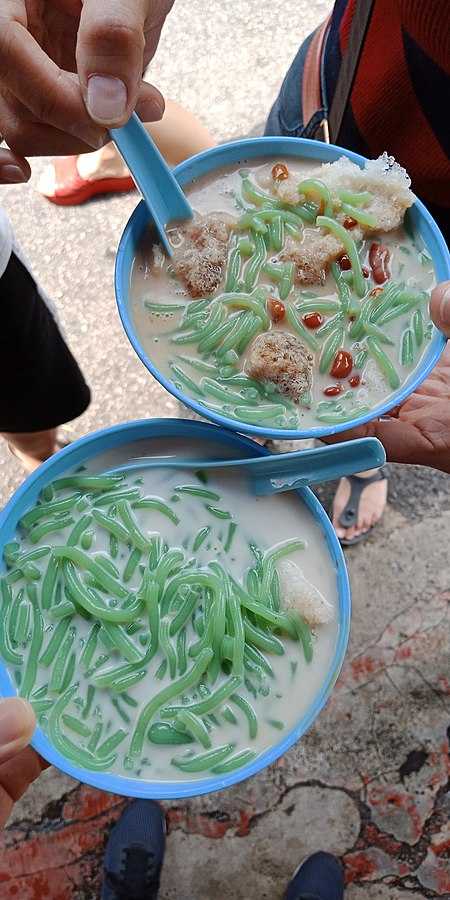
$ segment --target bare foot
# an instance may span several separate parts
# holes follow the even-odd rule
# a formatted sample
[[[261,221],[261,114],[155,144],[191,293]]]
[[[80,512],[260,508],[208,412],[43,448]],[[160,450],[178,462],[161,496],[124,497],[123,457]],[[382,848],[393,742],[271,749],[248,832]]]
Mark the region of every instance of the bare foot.
[[[28,473],[32,472],[36,469],[47,459],[55,453],[63,446],[65,442],[58,441],[55,428],[47,431],[31,433],[5,433],[2,435],[6,440],[11,453],[18,458]]]
[[[341,479],[334,498],[332,520],[337,535],[340,539],[351,540],[361,534],[369,531],[381,518],[387,503],[388,485],[387,479],[369,484],[365,487],[361,496],[359,507],[357,524],[349,528],[345,528],[339,524],[339,519],[350,497],[350,483],[346,477]],[[374,474],[374,471],[360,473],[360,477],[369,477]]]
[[[97,151],[72,158],[73,162],[69,176],[64,168],[65,178],[64,180],[59,169],[59,177],[63,181],[58,185],[57,159],[46,166],[39,179],[37,189],[43,196],[50,198],[54,197],[57,190],[65,187],[69,187],[76,173],[86,182],[108,179],[116,179],[129,178],[129,171],[113,145],[109,143]]]
[[[30,474],[38,468],[46,460],[42,459],[39,459],[31,455],[17,449],[10,443],[9,448],[11,452],[21,463],[26,472]],[[56,445],[49,455],[50,456],[58,450]]]

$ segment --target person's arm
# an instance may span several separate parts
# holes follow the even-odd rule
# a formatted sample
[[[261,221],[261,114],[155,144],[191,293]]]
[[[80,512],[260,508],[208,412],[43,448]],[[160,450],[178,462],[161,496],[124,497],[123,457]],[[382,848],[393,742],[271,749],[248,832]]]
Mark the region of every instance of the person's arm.
[[[375,420],[362,427],[325,439],[330,442],[369,436],[375,436],[382,442],[386,450],[388,461],[429,466],[450,473],[450,345],[449,343],[437,365],[422,385],[407,399],[403,405],[392,412],[389,418]],[[450,340],[450,281],[441,284],[432,292],[431,313],[435,324]]]
[[[25,700],[18,698],[0,700],[0,828],[5,825],[15,802],[20,798],[30,785],[41,773],[48,766],[28,744],[32,736],[35,726],[35,717],[31,706]]]
[[[107,128],[124,124],[136,107],[144,121],[158,121],[164,113],[164,100],[158,90],[142,81],[142,73],[155,54],[164,20],[175,0],[83,0],[9,0],[2,0],[0,7],[0,131],[11,149],[21,156],[71,154],[99,148],[107,139]]]

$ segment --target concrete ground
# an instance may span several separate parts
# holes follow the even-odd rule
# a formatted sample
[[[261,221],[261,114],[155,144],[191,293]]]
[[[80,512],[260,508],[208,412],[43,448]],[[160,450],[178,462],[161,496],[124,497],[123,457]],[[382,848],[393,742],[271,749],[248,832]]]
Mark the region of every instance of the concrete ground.
[[[389,509],[383,522],[367,543],[348,552],[354,604],[352,635],[346,663],[329,705],[306,737],[276,765],[228,792],[167,806],[169,833],[161,896],[165,900],[211,900],[216,897],[251,900],[281,897],[287,877],[304,854],[322,847],[339,855],[346,866],[348,900],[414,900],[426,897],[450,897],[449,773],[450,700],[449,631],[450,565],[447,554],[450,525],[450,478],[428,470],[392,467]],[[179,416],[179,405],[152,381],[131,350],[118,322],[112,286],[114,255],[120,233],[137,200],[134,195],[97,201],[79,209],[58,209],[40,199],[31,186],[1,189],[1,198],[39,278],[55,302],[70,343],[94,392],[89,411],[66,430],[70,438],[122,420],[158,415]],[[195,110],[220,139],[259,130],[286,67],[302,38],[323,18],[331,4],[328,0],[246,0],[246,4],[177,0],[153,69],[153,79],[169,95]],[[7,900],[90,900],[99,896],[102,851],[110,828],[123,807],[123,799],[85,788],[50,769],[19,803],[1,840],[0,896]],[[0,501],[6,501],[23,476],[17,462],[0,447]],[[320,496],[328,504],[331,487]],[[36,161],[34,182],[43,162]]]

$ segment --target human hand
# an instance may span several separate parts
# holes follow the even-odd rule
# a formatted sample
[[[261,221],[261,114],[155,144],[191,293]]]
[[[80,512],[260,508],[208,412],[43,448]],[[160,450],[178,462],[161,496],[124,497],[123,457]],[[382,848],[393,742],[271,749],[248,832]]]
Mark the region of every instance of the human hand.
[[[0,828],[5,825],[14,804],[21,796],[47,765],[32,748],[27,746],[35,728],[35,718],[31,705],[21,698],[0,699]]]
[[[107,128],[124,124],[135,108],[145,121],[158,121],[164,113],[164,100],[157,89],[142,82],[142,73],[155,54],[164,20],[175,0],[65,0],[0,0],[0,130],[11,149],[23,156],[76,154],[98,148],[108,139]]]
[[[421,386],[399,407],[392,412],[389,418],[372,421],[362,427],[325,439],[329,442],[372,436],[377,437],[385,447],[388,461],[430,466],[450,474],[450,343],[446,348],[438,364]],[[432,292],[431,313],[434,324],[450,339],[450,281],[441,284]]]
[[[450,280],[440,284],[433,290],[431,300],[431,316],[437,328],[442,331],[446,338],[450,340]]]

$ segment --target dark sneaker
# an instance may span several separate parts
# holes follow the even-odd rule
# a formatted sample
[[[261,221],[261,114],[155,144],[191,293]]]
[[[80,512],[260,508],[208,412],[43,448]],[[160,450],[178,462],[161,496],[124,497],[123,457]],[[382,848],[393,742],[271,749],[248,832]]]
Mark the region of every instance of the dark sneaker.
[[[107,843],[104,860],[104,879],[101,900],[153,900],[157,897],[165,847],[165,818],[159,805],[153,801],[135,800],[128,805],[112,830]]]
[[[300,866],[291,880],[284,895],[284,900],[343,900],[344,894],[344,877],[342,865],[337,858],[327,852],[318,852],[308,857]]]

